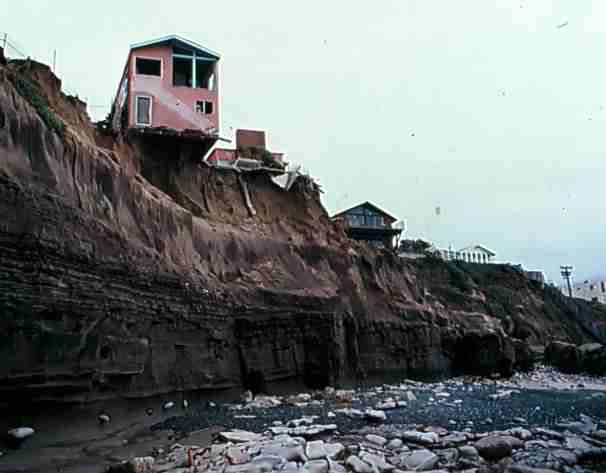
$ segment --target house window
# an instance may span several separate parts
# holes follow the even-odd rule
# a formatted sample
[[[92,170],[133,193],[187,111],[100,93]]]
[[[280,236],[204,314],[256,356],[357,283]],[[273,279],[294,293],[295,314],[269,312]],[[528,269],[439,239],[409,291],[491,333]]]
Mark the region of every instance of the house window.
[[[213,102],[207,101],[197,101],[196,104],[196,111],[201,114],[208,115],[212,114],[213,112]]]
[[[136,57],[136,74],[139,75],[161,76],[161,60],[157,59],[151,59]]]
[[[213,90],[214,86],[214,62],[204,59],[196,58],[196,88],[201,88],[206,89]]]
[[[191,59],[184,58],[180,57],[173,57],[173,84],[176,86],[181,86],[192,87],[193,81],[193,64]]]
[[[207,57],[201,56],[194,50],[188,50],[176,47],[173,50],[173,85],[214,90],[215,86],[215,70],[216,60]]]
[[[150,126],[152,123],[152,98],[149,96],[142,96],[140,95],[136,97],[135,111],[136,115],[136,125]]]

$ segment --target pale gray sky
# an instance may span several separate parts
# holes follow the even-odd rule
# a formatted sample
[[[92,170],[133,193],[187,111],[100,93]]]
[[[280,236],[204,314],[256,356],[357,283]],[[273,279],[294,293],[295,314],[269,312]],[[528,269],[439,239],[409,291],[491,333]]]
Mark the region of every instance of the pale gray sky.
[[[57,69],[67,88],[96,105],[108,105],[117,85],[130,43],[175,33],[222,52],[222,135],[230,136],[230,126],[267,129],[271,148],[288,153],[289,160],[304,165],[323,184],[325,205],[332,212],[368,200],[407,220],[410,236],[427,238],[441,246],[463,247],[475,241],[494,249],[502,260],[520,263],[531,269],[542,269],[559,282],[558,265],[574,264],[578,280],[605,271],[606,203],[606,68],[603,60],[606,49],[606,3],[602,0],[378,0],[371,2],[335,1],[138,1],[24,0],[0,9],[0,31],[5,31],[26,53],[46,62],[57,49]]]

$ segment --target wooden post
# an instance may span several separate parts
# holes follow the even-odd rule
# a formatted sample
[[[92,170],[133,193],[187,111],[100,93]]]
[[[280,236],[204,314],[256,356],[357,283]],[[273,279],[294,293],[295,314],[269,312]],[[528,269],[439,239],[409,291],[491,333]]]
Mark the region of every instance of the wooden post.
[[[4,33],[3,42],[3,48],[6,52],[7,38],[7,33]]]

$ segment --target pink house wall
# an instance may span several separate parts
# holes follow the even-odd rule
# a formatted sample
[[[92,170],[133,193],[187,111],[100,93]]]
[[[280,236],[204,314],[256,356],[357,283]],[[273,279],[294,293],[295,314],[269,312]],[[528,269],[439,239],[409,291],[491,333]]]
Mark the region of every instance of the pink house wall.
[[[215,67],[214,90],[187,87],[183,86],[173,86],[172,47],[168,45],[141,48],[131,51],[129,58],[129,69],[128,76],[129,80],[128,119],[129,127],[136,127],[136,120],[135,99],[136,95],[146,95],[152,97],[152,127],[158,127],[162,126],[181,131],[188,129],[197,129],[212,133],[219,133],[219,85],[218,62]],[[155,59],[161,59],[161,77],[142,75],[137,75],[135,65],[136,57]],[[206,115],[196,112],[196,102],[201,100],[213,102],[213,113]]]
[[[236,160],[237,158],[236,150],[220,148],[215,148],[212,152],[208,159],[209,162],[215,164],[219,161],[230,162],[230,163]]]

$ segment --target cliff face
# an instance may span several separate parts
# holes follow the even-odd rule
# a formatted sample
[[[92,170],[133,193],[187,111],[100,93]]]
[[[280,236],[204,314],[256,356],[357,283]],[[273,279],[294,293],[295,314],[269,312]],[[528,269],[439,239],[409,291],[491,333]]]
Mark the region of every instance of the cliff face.
[[[122,141],[99,135],[87,119],[82,102],[60,93],[60,81],[42,64],[26,62],[0,65],[0,312],[0,388],[4,398],[84,400],[122,396],[145,396],[168,391],[246,386],[260,390],[267,381],[299,377],[313,387],[371,373],[434,374],[459,369],[465,371],[508,372],[527,356],[526,347],[553,338],[576,341],[604,339],[604,312],[535,287],[519,273],[503,274],[496,268],[483,275],[437,261],[405,262],[390,254],[370,250],[347,240],[342,230],[330,222],[314,188],[300,181],[286,193],[263,174],[243,176],[257,214],[251,217],[236,173],[213,170],[198,163],[195,144],[156,139]]]

